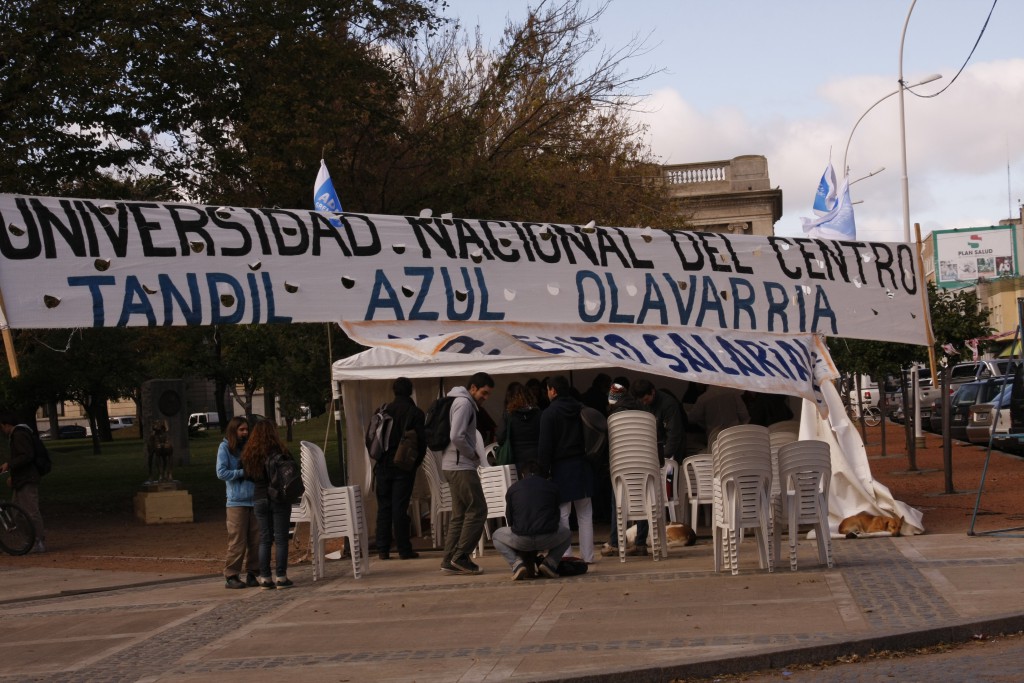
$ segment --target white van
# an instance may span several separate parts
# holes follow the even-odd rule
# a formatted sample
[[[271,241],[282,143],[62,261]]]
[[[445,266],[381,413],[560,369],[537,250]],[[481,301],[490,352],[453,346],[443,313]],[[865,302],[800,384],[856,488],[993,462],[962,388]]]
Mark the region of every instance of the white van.
[[[114,431],[135,426],[135,422],[134,417],[128,416],[121,416],[117,417],[109,417],[109,423],[111,431]]]
[[[189,431],[204,431],[213,428],[220,428],[218,412],[201,412],[191,414],[188,419],[188,427]]]

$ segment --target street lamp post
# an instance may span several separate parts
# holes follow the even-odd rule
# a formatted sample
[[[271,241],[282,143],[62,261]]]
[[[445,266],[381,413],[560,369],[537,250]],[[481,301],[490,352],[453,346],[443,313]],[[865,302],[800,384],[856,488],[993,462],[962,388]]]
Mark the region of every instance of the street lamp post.
[[[899,85],[899,113],[902,171],[901,179],[904,243],[910,243],[910,232],[909,187],[907,166],[906,135],[904,93],[906,87],[903,75],[903,55],[905,36],[910,17],[917,0],[912,0],[902,30],[899,51],[898,81]]]
[[[848,151],[853,135],[860,123],[873,108],[890,97],[902,92],[902,88],[893,91],[885,95],[870,106],[858,119],[851,130],[844,152],[843,167],[844,173],[848,173],[847,161]],[[938,80],[942,78],[942,74],[932,74],[917,82],[906,87],[910,89]],[[904,160],[904,165],[903,169],[904,179],[906,176],[906,165]],[[906,193],[904,193],[904,198],[905,206],[908,206]]]

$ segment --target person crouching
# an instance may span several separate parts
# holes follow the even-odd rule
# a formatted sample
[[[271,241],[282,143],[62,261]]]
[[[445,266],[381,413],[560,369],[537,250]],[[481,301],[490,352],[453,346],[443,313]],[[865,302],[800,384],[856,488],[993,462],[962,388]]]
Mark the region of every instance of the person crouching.
[[[538,551],[548,551],[546,557],[536,568],[542,576],[556,579],[559,562],[570,546],[572,536],[569,528],[561,525],[561,518],[558,487],[551,481],[537,474],[538,466],[536,461],[530,461],[524,467],[525,477],[515,483],[506,491],[506,518],[509,526],[498,528],[492,536],[493,545],[509,563],[512,569],[512,581],[532,577],[535,558]]]

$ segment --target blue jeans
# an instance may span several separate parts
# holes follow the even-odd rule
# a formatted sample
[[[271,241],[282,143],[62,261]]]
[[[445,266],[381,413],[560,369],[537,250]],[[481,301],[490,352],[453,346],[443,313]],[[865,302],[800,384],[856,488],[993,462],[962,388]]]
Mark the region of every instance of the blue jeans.
[[[494,546],[510,565],[514,567],[523,561],[520,553],[526,553],[530,554],[540,551],[547,550],[548,552],[544,561],[551,569],[556,570],[559,562],[570,546],[572,538],[571,530],[567,527],[559,527],[554,533],[529,536],[521,536],[516,534],[508,527],[500,527],[491,535]]]
[[[291,511],[291,506],[281,502],[263,499],[254,501],[254,510],[259,526],[259,559],[260,577],[265,578],[271,578],[270,560],[271,556],[271,546],[275,546],[275,573],[278,578],[285,577],[287,573],[290,517]]]
[[[647,519],[636,520],[637,532],[635,542],[635,546],[646,546],[649,533],[649,523]],[[613,502],[611,513],[611,523],[610,540],[609,545],[614,548],[618,548],[619,544],[617,525],[617,507]]]

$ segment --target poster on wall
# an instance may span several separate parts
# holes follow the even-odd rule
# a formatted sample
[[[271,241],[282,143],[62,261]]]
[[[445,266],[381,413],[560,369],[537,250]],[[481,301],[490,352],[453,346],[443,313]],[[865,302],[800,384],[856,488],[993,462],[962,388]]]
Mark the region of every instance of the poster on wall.
[[[1016,252],[1015,225],[950,230],[937,230],[933,232],[936,281],[937,286],[944,288],[956,288],[973,285],[980,279],[991,279],[1016,276],[1018,272]]]

